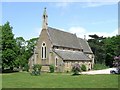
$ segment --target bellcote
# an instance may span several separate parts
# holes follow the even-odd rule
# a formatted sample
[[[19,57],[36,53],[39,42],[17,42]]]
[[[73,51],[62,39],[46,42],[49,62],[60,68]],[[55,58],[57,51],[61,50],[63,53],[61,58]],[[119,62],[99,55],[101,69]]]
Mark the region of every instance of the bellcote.
[[[47,29],[48,25],[48,21],[47,23],[48,19],[48,16],[46,10],[46,6],[44,9],[43,15],[42,19],[43,17],[42,28],[43,29]]]

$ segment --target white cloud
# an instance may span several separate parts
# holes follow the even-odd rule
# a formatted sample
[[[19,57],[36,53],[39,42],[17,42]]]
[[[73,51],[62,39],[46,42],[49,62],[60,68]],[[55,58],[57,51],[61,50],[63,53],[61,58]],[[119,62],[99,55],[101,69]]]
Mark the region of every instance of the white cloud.
[[[71,4],[68,2],[59,2],[55,4],[56,7],[65,8],[66,8]]]
[[[84,8],[93,7],[98,7],[106,5],[112,5],[116,4],[116,6],[118,2],[114,1],[113,3],[112,1],[110,2],[98,1],[100,2],[93,1],[89,1],[91,2],[87,2],[81,5],[83,6],[80,7]]]
[[[68,30],[72,33],[77,33],[75,34],[81,33],[85,33],[86,31],[84,28],[80,27],[72,27]]]
[[[71,1],[64,1],[53,3],[52,2],[52,6],[53,6],[65,9],[69,7],[72,3],[77,2],[81,4],[80,5],[80,7],[84,8],[93,7],[97,7],[107,5],[112,5],[116,4],[117,6],[118,2],[117,0],[115,1],[116,0],[112,1],[114,0],[105,1],[99,0],[101,1],[98,0],[96,1],[94,0],[95,1],[91,0],[81,1],[83,0],[79,1],[75,0],[76,1],[69,0]],[[85,2],[84,3],[80,3],[81,2]]]
[[[34,29],[34,30],[36,34],[40,34],[42,29],[43,28],[38,28]]]
[[[70,29],[69,27],[69,32],[74,33],[72,34],[76,33],[77,37],[84,38],[85,35],[86,37],[86,39],[90,39],[89,35],[94,35],[95,34],[99,36],[107,37],[111,37],[117,35],[118,33],[118,29],[114,30],[112,30],[114,31],[110,33],[106,32],[90,32],[85,29],[86,28],[80,27],[71,27]]]

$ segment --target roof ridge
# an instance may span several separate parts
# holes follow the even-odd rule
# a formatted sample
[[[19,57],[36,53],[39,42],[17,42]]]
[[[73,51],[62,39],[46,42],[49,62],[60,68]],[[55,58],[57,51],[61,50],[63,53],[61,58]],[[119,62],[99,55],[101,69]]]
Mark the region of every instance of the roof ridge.
[[[80,44],[79,45],[78,37],[76,36],[77,35],[69,32],[63,31],[62,30],[51,27],[48,27],[47,31],[48,31],[50,38],[53,44],[53,45],[57,45],[65,47],[73,48],[80,49],[82,48]]]
[[[71,33],[66,31],[61,30],[57,28],[49,27],[48,25],[48,28],[51,28],[58,31],[70,34],[75,35],[77,38],[76,34]]]

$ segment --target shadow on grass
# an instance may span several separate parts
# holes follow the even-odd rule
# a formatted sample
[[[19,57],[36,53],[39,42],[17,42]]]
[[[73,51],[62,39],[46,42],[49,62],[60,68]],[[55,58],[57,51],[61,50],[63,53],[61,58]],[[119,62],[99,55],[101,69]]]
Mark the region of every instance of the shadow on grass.
[[[7,69],[5,70],[1,70],[0,73],[15,73],[20,71],[17,70],[13,70]]]
[[[82,74],[80,74],[72,74],[72,76],[78,76]]]

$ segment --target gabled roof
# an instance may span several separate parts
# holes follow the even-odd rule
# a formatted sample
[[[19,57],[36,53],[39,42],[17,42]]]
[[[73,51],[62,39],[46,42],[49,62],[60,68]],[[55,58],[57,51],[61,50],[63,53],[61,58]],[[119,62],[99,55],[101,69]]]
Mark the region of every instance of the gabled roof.
[[[72,48],[78,49],[82,49],[82,46],[81,48],[79,41],[78,43],[78,39],[76,35],[71,33],[65,32],[54,28],[48,27],[48,30],[47,28],[49,36],[51,41],[54,46],[58,46]]]
[[[87,54],[86,56],[83,52],[79,51],[75,51],[67,50],[61,50],[57,49],[53,51],[64,60],[90,60],[89,56],[88,58],[87,56]]]
[[[79,38],[78,37],[79,42],[81,45],[83,49],[83,52],[88,53],[93,53],[88,43],[85,39]]]

